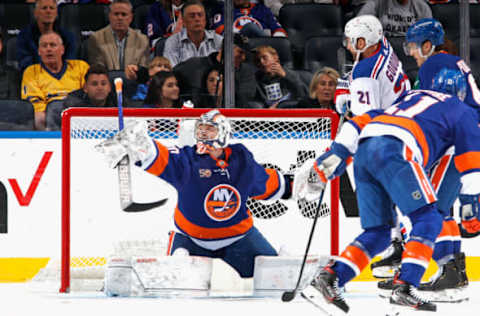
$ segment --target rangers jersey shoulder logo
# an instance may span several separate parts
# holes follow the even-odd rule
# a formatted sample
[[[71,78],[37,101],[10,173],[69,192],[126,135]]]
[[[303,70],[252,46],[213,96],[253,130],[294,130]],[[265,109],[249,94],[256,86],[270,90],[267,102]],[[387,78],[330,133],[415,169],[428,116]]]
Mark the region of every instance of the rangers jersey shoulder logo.
[[[204,209],[206,213],[212,220],[219,221],[226,221],[232,218],[238,211],[240,209],[241,201],[240,195],[237,189],[230,185],[226,184],[221,184],[212,188],[207,194],[205,198],[204,205]]]

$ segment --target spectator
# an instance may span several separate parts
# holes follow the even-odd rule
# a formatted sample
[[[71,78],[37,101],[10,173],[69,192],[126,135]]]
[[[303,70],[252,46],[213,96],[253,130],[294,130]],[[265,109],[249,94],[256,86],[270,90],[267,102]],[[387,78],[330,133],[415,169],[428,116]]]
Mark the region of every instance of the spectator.
[[[222,54],[223,49],[219,52],[215,52],[206,57],[192,58],[174,67],[174,71],[181,87],[181,95],[195,100],[198,95],[204,93],[204,79],[210,70],[213,68],[219,69],[221,74],[224,68]],[[255,67],[246,62],[246,55],[250,48],[246,38],[238,34],[234,36],[234,52],[235,103],[237,107],[247,107],[254,106],[252,102],[255,96],[256,85],[255,72]]]
[[[181,13],[181,9],[184,4],[184,0],[166,0],[164,1],[158,1],[151,5],[146,20],[145,33],[149,38],[151,44],[154,45],[154,41],[159,38],[166,37],[181,31],[183,24]]]
[[[256,48],[256,64],[259,69],[256,73],[257,88],[256,90],[257,94],[255,100],[268,108],[277,108],[280,103],[286,101],[294,101],[303,96],[303,88],[300,84],[301,80],[299,76],[295,71],[282,67],[280,63],[277,51],[272,46],[260,46]]]
[[[130,28],[133,17],[132,6],[129,0],[113,0],[109,8],[109,25],[91,34],[88,40],[88,59],[90,64],[100,64],[105,66],[109,71],[116,70],[124,70],[126,65],[139,65],[147,68],[150,48],[148,38],[138,30]]]
[[[114,94],[112,91],[107,69],[101,65],[92,65],[84,76],[84,84],[82,88],[70,92],[62,102],[54,103],[50,104],[46,113],[46,126],[47,130],[60,130],[61,126],[61,114],[63,110],[73,107],[116,107],[116,99]]]
[[[358,16],[363,15],[373,15],[379,18],[383,27],[384,35],[388,37],[393,36],[405,36],[409,26],[413,24],[417,21],[423,18],[432,18],[432,13],[430,7],[424,0],[368,0],[358,13]]]
[[[315,73],[310,83],[309,90],[309,98],[305,98],[299,101],[297,105],[298,108],[323,108],[335,110],[334,97],[338,79],[340,77],[338,72],[334,69],[330,67],[324,67]]]
[[[204,90],[202,94],[197,102],[197,107],[202,108],[219,108],[223,107],[223,77],[220,70],[216,67],[212,67],[206,74],[206,76],[203,81],[204,85]]]
[[[147,94],[149,83],[155,74],[161,71],[165,71],[172,72],[172,66],[169,60],[162,56],[156,56],[149,64],[148,72],[149,80],[145,83],[138,84],[136,93],[133,95],[132,100],[137,101],[144,100]]]
[[[60,34],[65,51],[63,55],[64,60],[76,59],[76,45],[74,35],[70,31],[60,28],[57,18],[58,14],[57,8],[57,4],[55,0],[38,0],[35,5],[34,12],[34,21],[19,33],[17,41],[17,59],[19,63],[19,66],[22,71],[29,66],[40,62],[40,58],[38,54],[38,43],[41,35],[53,31]]]
[[[261,3],[251,3],[250,0],[233,0],[234,5],[233,24],[234,32],[240,33],[249,37],[274,36],[279,36],[286,37],[287,33],[278,22],[270,9]],[[223,13],[218,13],[214,18],[214,28],[218,34],[223,34],[224,28],[224,17]]]
[[[33,104],[35,113],[35,125],[36,129],[41,130],[45,129],[45,111],[48,103],[57,100],[63,100],[69,92],[83,87],[85,75],[89,67],[87,63],[81,60],[71,60],[63,61],[62,57],[65,51],[60,34],[53,32],[45,33],[40,36],[38,52],[41,62],[30,66],[25,69],[22,80],[21,98],[26,100]]]
[[[193,57],[205,57],[212,53],[220,49],[222,41],[222,37],[213,31],[209,31],[205,29],[206,23],[205,9],[202,3],[198,1],[192,1],[184,4],[182,8],[182,16],[184,27],[182,31],[171,36],[166,41],[164,51],[164,56],[168,58],[174,67],[181,62]]]
[[[177,80],[173,72],[169,72],[161,71],[156,74],[152,77],[144,103],[147,107],[162,108],[180,108],[179,97],[179,89]]]

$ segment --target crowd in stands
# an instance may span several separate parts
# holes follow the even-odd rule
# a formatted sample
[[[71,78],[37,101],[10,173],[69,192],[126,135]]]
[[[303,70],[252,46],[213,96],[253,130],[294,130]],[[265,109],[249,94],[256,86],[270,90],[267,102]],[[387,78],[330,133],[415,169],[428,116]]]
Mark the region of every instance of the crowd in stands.
[[[124,79],[125,106],[136,107],[181,107],[186,100],[192,101],[195,107],[224,107],[223,60],[224,4],[222,0],[21,0],[0,2],[1,27],[0,36],[0,109],[23,102],[31,105],[35,130],[60,130],[60,113],[68,107],[89,106],[96,107],[117,106],[112,85],[113,78],[120,76]],[[458,44],[458,30],[449,34],[448,27],[458,22],[458,1],[453,0],[233,0],[235,106],[239,108],[322,108],[335,109],[333,98],[338,79],[345,75],[353,61],[342,45],[343,28],[347,20],[357,15],[372,14],[379,18],[411,81],[415,80],[417,67],[413,58],[403,55],[401,48],[407,28],[419,19],[433,16],[442,21],[454,44]],[[457,21],[442,20],[440,5],[457,11]],[[23,129],[27,127],[0,123],[0,128]],[[8,123],[9,117],[1,117],[0,122]]]

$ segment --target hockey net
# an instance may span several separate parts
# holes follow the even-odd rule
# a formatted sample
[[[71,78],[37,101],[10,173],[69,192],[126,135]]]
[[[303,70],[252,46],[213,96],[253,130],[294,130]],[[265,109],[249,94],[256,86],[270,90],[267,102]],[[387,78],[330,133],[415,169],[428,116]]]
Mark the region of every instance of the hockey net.
[[[168,231],[173,230],[173,212],[177,198],[175,189],[160,179],[152,176],[132,165],[132,181],[133,199],[142,203],[168,198],[167,204],[149,211],[137,213],[126,213],[120,208],[117,172],[107,166],[102,156],[94,150],[94,145],[118,132],[118,113],[117,109],[71,108],[62,114],[62,260],[52,258],[46,268],[37,275],[36,279],[55,279],[61,283],[59,292],[67,292],[75,290],[100,290],[107,256],[112,255],[158,256],[167,254]],[[221,112],[229,118],[232,125],[231,143],[243,143],[253,154],[256,160],[267,167],[275,168],[283,172],[294,172],[306,159],[316,157],[329,146],[337,131],[338,117],[332,110],[264,110],[222,109]],[[249,200],[247,205],[254,217],[254,224],[281,254],[300,255],[304,252],[317,204],[308,202],[299,203],[293,200],[282,200],[271,203]],[[195,119],[207,109],[124,109],[125,125],[134,120],[147,120],[150,135],[165,145],[177,145],[179,141],[178,130],[178,120]],[[338,179],[328,184],[321,207],[320,215],[310,253],[338,254]]]

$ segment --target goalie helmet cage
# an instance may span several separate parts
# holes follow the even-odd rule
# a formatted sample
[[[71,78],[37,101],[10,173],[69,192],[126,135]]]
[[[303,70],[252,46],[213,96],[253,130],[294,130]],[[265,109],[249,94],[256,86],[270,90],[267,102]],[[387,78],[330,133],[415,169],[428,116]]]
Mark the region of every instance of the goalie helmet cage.
[[[336,134],[339,122],[338,116],[334,111],[323,109],[284,109],[280,110],[262,109],[219,109],[221,113],[228,117],[232,125],[232,137],[230,143],[243,142],[254,154],[255,159],[266,166],[279,169],[283,172],[293,172],[307,159],[317,156],[330,145]],[[89,142],[87,148],[93,152],[94,145],[118,132],[118,110],[114,108],[70,108],[62,113],[62,200],[60,282],[60,292],[65,293],[71,290],[71,267],[74,256],[71,249],[73,241],[71,226],[75,225],[77,220],[72,221],[72,214],[82,213],[90,207],[82,205],[82,212],[71,212],[74,204],[71,200],[73,195],[84,190],[71,188],[75,177],[83,177],[85,172],[93,167],[86,162],[87,166],[72,166],[72,160],[84,155],[86,149],[81,149],[80,153],[71,152],[78,142]],[[178,127],[181,120],[195,119],[210,109],[141,109],[125,108],[123,114],[127,125],[129,120],[147,120],[150,135],[168,145],[175,145],[178,140]],[[330,219],[328,224],[330,244],[330,255],[338,255],[339,247],[339,222],[338,218],[339,202],[339,183],[338,178],[330,182],[327,188],[330,199],[325,207]],[[284,207],[285,201],[266,205],[249,199],[247,206],[256,218],[264,219],[263,222],[272,222],[270,218],[276,218],[290,210],[290,206]],[[316,207],[316,203],[287,201],[294,204],[293,208],[297,208],[305,218],[312,220]],[[278,147],[267,154],[266,165],[252,147],[269,148],[270,144]],[[289,165],[278,166],[277,161],[292,152],[295,158],[290,157]],[[119,214],[123,214],[117,197],[117,202],[107,206]],[[118,188],[112,187],[103,191],[102,196],[118,194]],[[92,163],[108,169],[98,154]],[[308,235],[308,223],[298,234]],[[83,237],[91,230],[85,225],[82,229]],[[93,174],[100,179],[92,182],[101,182],[103,174]],[[82,168],[81,176],[74,172],[75,168]],[[265,236],[272,244],[276,237]],[[306,242],[297,246],[303,252]],[[95,221],[95,217],[88,219],[88,225]],[[155,211],[138,213],[134,216],[155,212]],[[92,196],[90,204],[97,203]],[[102,238],[108,235],[106,227]],[[109,222],[111,228],[116,224]],[[261,226],[260,231],[265,234]],[[159,196],[151,198],[156,200]],[[283,227],[283,231],[289,228]]]

